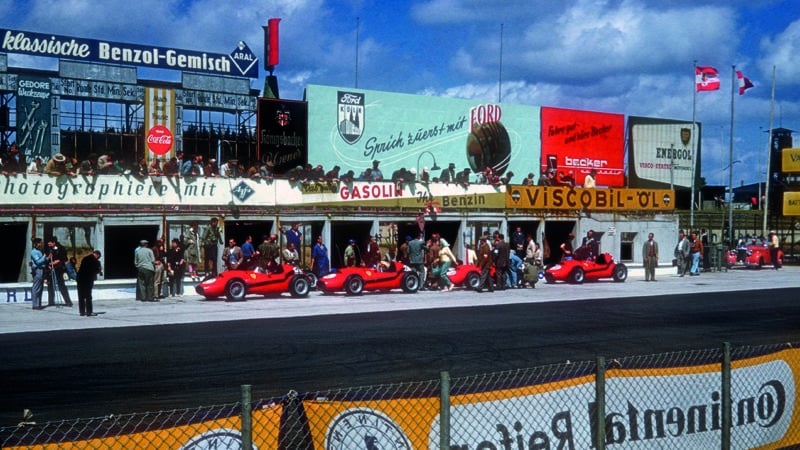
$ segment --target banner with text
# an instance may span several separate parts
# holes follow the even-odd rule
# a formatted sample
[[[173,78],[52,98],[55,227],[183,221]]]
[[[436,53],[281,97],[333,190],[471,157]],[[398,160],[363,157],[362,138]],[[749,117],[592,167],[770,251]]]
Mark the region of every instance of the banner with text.
[[[309,163],[321,164],[327,169],[340,165],[342,175],[352,169],[356,177],[372,168],[375,160],[384,180],[410,172],[419,180],[425,170],[429,172],[430,179],[455,176],[459,172],[465,173],[471,182],[488,166],[499,176],[513,171],[517,180],[536,169],[535,161],[539,161],[539,108],[530,106],[485,103],[469,100],[310,85],[306,90],[306,99],[309,105]]]
[[[657,187],[662,188],[671,186],[688,188],[692,186],[693,166],[693,158],[699,158],[701,124],[683,121],[637,117],[628,117],[629,152],[628,156],[629,178],[629,186],[640,188]],[[699,173],[700,160],[695,159],[695,174]]]
[[[230,54],[220,54],[202,51],[187,50],[168,47],[160,47],[83,38],[0,28],[0,52],[16,53],[44,57],[61,58],[71,60],[130,65],[134,66],[208,73],[217,75],[258,78],[258,59],[243,41],[239,41]]]
[[[785,148],[781,150],[782,158],[782,164],[781,168],[783,173],[800,173],[800,148]]]
[[[24,75],[19,75],[17,82],[17,97],[16,102],[17,112],[16,116],[17,138],[17,146],[23,150],[28,162],[40,156],[45,163],[52,157],[51,140],[52,123],[51,122],[52,82],[50,78]]]
[[[175,90],[164,88],[145,87],[144,116],[146,158],[148,162],[154,159],[166,160],[175,155],[174,141],[176,112],[175,105]]]
[[[674,211],[674,191],[663,189],[645,189],[585,188],[526,186],[508,186],[506,193],[506,208],[519,209],[581,210],[598,211]]]
[[[282,174],[298,166],[304,166],[308,161],[308,103],[304,102],[265,98],[259,98],[257,104],[257,120],[258,150],[259,160],[264,163],[271,163],[275,174]]]
[[[800,192],[783,192],[783,216],[800,216]]]
[[[609,368],[606,373],[605,417],[606,443],[620,449],[656,448],[717,448],[721,440],[720,365],[716,364],[638,369]],[[597,427],[597,406],[593,376],[573,376],[552,374],[553,380],[514,388],[492,390],[450,396],[450,448],[470,449],[542,448],[586,449],[594,447]],[[387,400],[354,400],[308,401],[303,403],[315,449],[385,448],[402,449],[439,449],[439,400],[432,398],[398,398]],[[784,448],[800,444],[797,413],[798,409],[797,391],[800,350],[790,349],[764,356],[735,361],[732,365],[732,440],[738,448]]]
[[[315,183],[304,184],[283,179],[264,180],[260,179],[212,177],[139,177],[134,175],[58,176],[42,176],[32,177],[19,174],[0,177],[0,196],[4,206],[16,206],[47,205],[66,208],[73,206],[94,207],[100,208],[111,205],[124,205],[143,208],[152,207],[173,208],[181,206],[227,207],[231,205],[254,207],[268,207],[282,205],[323,205],[336,207],[437,208],[441,210],[502,209],[506,204],[504,188],[485,185],[473,185],[467,188],[440,183],[427,185],[415,183],[398,186],[391,182]]]
[[[596,186],[620,187],[625,185],[624,156],[624,116],[619,114],[541,107],[541,172],[554,171],[573,178],[578,185],[584,184],[584,179],[592,169],[596,170]]]

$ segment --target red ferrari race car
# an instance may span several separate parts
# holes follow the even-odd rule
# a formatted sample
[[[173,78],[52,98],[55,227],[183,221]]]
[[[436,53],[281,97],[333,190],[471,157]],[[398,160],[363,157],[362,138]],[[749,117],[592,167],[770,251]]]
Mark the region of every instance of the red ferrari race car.
[[[727,260],[725,265],[729,268],[739,265],[745,266],[743,267],[760,269],[765,265],[773,265],[769,248],[762,245],[755,244],[730,250],[726,256]],[[778,255],[779,262],[783,263],[784,253],[779,248]]]
[[[447,276],[451,283],[456,286],[461,286],[468,289],[476,289],[480,284],[481,269],[472,264],[460,264],[454,267],[452,265],[447,271]]]
[[[580,260],[576,259],[564,261],[546,269],[545,276],[547,283],[554,283],[557,281],[564,281],[575,284],[580,284],[587,280],[595,280],[607,278],[611,278],[616,282],[624,282],[627,278],[628,273],[627,268],[624,264],[616,262],[611,254],[607,253],[602,253],[596,257],[595,261],[587,260]]]
[[[392,268],[380,270],[363,267],[352,267],[340,268],[335,272],[320,278],[317,282],[317,289],[325,293],[331,293],[344,291],[347,295],[361,295],[364,291],[401,289],[407,293],[414,293],[419,290],[421,282],[417,273],[400,262],[395,262]]]
[[[224,295],[227,301],[243,301],[247,295],[253,294],[266,296],[273,295],[279,295],[286,292],[290,293],[292,297],[307,297],[312,287],[312,279],[299,268],[288,264],[283,264],[279,273],[262,273],[249,270],[231,270],[223,272],[216,277],[203,281],[197,285],[195,289],[197,293],[209,299],[218,298]]]

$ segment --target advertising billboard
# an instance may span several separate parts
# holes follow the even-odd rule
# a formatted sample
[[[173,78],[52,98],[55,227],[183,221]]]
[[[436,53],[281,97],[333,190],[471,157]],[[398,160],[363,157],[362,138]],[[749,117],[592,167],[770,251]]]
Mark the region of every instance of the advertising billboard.
[[[585,177],[594,169],[597,174],[595,178],[598,187],[621,187],[625,185],[624,166],[624,116],[619,114],[541,107],[541,173],[552,171],[567,176],[571,175],[577,185],[583,185]]]
[[[52,128],[51,107],[52,98],[51,94],[52,82],[50,78],[24,75],[20,75],[17,84],[17,145],[23,150],[28,162],[40,156],[43,161],[48,161],[52,155],[51,142],[51,132]]]
[[[164,88],[145,87],[144,116],[146,158],[148,162],[157,159],[168,160],[175,152],[174,144],[175,120],[176,115],[175,104],[175,90]]]
[[[15,53],[81,61],[189,71],[207,73],[218,75],[257,78],[258,74],[257,58],[243,41],[239,41],[230,54],[222,54],[165,47],[159,47],[99,40],[7,29],[0,29],[0,52]]]
[[[700,124],[685,121],[636,117],[630,116],[628,120],[629,138],[629,186],[634,187],[647,187],[664,188],[672,186],[690,188],[692,184],[692,162],[695,157],[695,177],[700,168]]]
[[[781,150],[782,159],[782,163],[781,167],[783,173],[796,173],[800,172],[800,148],[785,148]]]
[[[528,172],[534,172],[540,156],[538,137],[539,133],[539,108],[530,106],[486,103],[479,101],[310,85],[305,92],[309,107],[309,163],[323,164],[326,169],[339,165],[343,174],[352,169],[356,178],[368,169],[372,169],[375,160],[384,180],[391,179],[393,174],[403,170],[416,173],[416,180],[427,169],[431,180],[445,176],[445,171],[468,172],[470,181],[475,181],[477,173],[490,166],[498,177],[513,172],[512,183],[521,181]]]
[[[258,153],[260,161],[274,164],[273,173],[282,174],[300,165],[304,165],[308,160],[308,103],[299,101],[291,101],[268,98],[259,98],[257,104],[257,117]]]

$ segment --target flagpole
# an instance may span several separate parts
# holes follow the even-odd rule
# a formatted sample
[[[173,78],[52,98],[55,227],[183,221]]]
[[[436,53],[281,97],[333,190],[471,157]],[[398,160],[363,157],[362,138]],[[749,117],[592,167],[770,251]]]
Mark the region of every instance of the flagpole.
[[[734,138],[734,92],[736,85],[736,78],[735,70],[736,66],[732,65],[731,103],[730,141],[729,144],[729,182],[728,184],[730,197],[728,207],[729,211],[729,215],[728,219],[729,223],[729,239],[730,245],[734,245],[733,235],[734,231],[733,220],[733,160]]]
[[[767,164],[766,168],[765,197],[762,207],[763,209],[762,236],[767,236],[767,227],[769,203],[769,197],[770,181],[771,177],[770,168],[772,156],[772,141],[773,119],[775,96],[776,74],[776,66],[773,64],[772,84],[771,99],[769,119],[769,125],[767,147]]]
[[[691,144],[692,142],[691,151],[692,165],[691,180],[690,218],[690,231],[694,229],[694,207],[695,185],[695,178],[696,171],[695,167],[696,153],[696,109],[697,87],[697,60],[694,61],[693,82],[693,102],[692,115]]]

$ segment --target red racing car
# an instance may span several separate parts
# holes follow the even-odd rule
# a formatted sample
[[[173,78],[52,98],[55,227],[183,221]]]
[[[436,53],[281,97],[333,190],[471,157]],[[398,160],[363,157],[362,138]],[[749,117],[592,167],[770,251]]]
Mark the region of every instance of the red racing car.
[[[574,259],[565,261],[559,264],[547,268],[544,275],[547,283],[554,283],[557,281],[564,281],[575,284],[580,284],[587,280],[595,280],[607,278],[611,278],[616,282],[624,282],[627,278],[628,273],[627,268],[624,264],[616,262],[611,254],[607,253],[602,253],[596,257],[595,261]]]
[[[223,272],[216,277],[201,282],[195,288],[197,293],[209,299],[218,298],[224,295],[227,301],[243,301],[247,295],[251,294],[269,296],[289,292],[293,298],[307,297],[312,286],[312,279],[299,268],[288,264],[283,264],[279,273],[262,273],[249,270],[231,270]]]
[[[352,267],[340,268],[335,272],[320,278],[317,282],[317,289],[325,293],[331,293],[344,291],[347,295],[361,295],[364,291],[401,289],[407,293],[414,293],[419,290],[421,282],[417,273],[400,262],[395,262],[391,270],[379,270],[363,267]]]
[[[772,265],[770,249],[763,245],[759,245],[755,244],[730,250],[726,256],[727,259],[726,264],[728,268],[741,264],[748,268],[754,268],[759,269],[766,265]],[[778,255],[779,262],[783,263],[784,253],[779,248]]]

